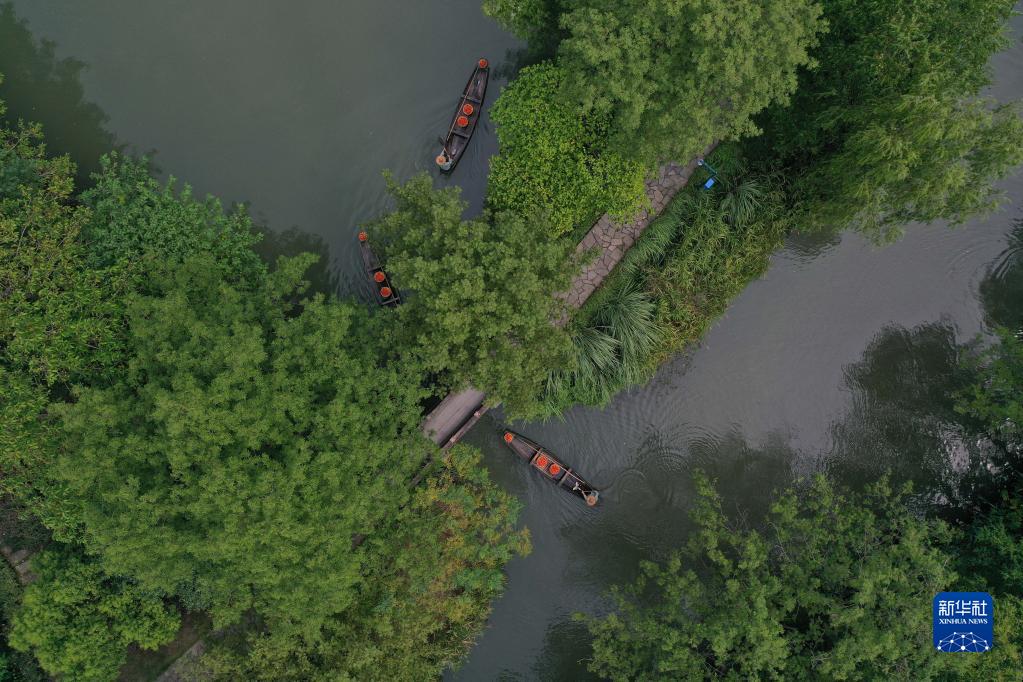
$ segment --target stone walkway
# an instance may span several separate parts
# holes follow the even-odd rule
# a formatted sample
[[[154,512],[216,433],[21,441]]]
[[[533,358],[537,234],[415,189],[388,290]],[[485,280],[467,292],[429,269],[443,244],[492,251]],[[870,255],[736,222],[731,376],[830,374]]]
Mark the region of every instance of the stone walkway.
[[[33,572],[32,574],[30,561],[33,555],[27,549],[22,549],[15,551],[5,545],[0,548],[0,552],[9,564],[16,572],[19,583],[24,586],[34,581],[36,577]]]
[[[630,222],[618,226],[606,213],[598,220],[577,247],[576,253],[580,255],[595,248],[603,252],[577,276],[568,291],[560,294],[572,309],[580,308],[610,273],[650,223],[659,216],[672,197],[687,184],[689,178],[698,165],[695,159],[685,166],[674,163],[668,163],[660,168],[658,176],[646,182],[646,195],[650,204],[650,210],[644,210]]]

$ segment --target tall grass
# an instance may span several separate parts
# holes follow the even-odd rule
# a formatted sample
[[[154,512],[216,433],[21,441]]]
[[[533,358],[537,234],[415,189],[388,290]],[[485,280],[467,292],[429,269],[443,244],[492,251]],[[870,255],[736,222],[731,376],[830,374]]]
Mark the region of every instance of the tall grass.
[[[777,179],[745,176],[740,163],[724,163],[734,174],[724,178],[718,189],[709,192],[692,185],[678,194],[663,214],[647,228],[610,277],[575,316],[570,329],[576,351],[577,367],[569,372],[551,372],[543,398],[546,414],[554,416],[573,404],[605,405],[619,391],[647,380],[660,363],[698,339],[747,283],[765,271],[770,254],[779,246],[788,228]]]

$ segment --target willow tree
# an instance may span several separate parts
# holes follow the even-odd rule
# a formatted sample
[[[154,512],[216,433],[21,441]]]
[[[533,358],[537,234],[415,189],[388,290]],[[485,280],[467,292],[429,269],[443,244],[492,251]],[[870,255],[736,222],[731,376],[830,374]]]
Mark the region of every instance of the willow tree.
[[[699,498],[692,514],[697,527],[686,549],[663,564],[645,563],[640,580],[617,594],[617,611],[605,617],[588,619],[595,638],[591,670],[611,680],[798,679],[1007,679],[1017,669],[1022,648],[1018,620],[1023,611],[1018,597],[999,600],[995,650],[984,656],[935,656],[931,642],[930,603],[936,593],[961,586],[953,569],[954,530],[941,521],[918,517],[904,496],[879,482],[854,500],[820,477],[806,491],[786,491],[773,506],[762,532],[735,525],[723,514],[720,499],[704,478],[698,482]]]
[[[822,0],[829,31],[811,53],[818,67],[803,71],[790,107],[774,107],[762,120],[766,135],[757,145],[762,154],[761,164],[771,169],[786,167],[803,223],[812,228],[841,229],[852,225],[882,240],[895,236],[906,222],[945,219],[960,222],[995,205],[999,195],[991,184],[1023,160],[1023,122],[1016,107],[1003,105],[978,95],[991,81],[989,58],[1009,45],[1005,27],[1015,4],[1014,0],[969,0],[952,4],[942,0],[859,2],[855,0]]]
[[[411,293],[396,314],[391,331],[394,347],[403,349],[452,389],[471,383],[518,415],[535,412],[537,397],[550,369],[568,363],[570,342],[566,333],[553,325],[560,313],[560,304],[553,294],[567,288],[572,270],[568,267],[569,243],[549,238],[553,230],[544,218],[529,219],[511,211],[467,221],[460,219],[465,206],[456,189],[434,190],[428,175],[416,176],[402,186],[389,181],[389,188],[397,202],[397,209],[369,226],[370,236],[380,247],[397,286]]]
[[[569,0],[563,3],[559,22],[565,36],[558,48],[558,61],[567,73],[562,95],[577,105],[581,113],[611,116],[611,148],[626,156],[649,163],[659,160],[689,160],[715,140],[734,138],[758,131],[751,118],[771,103],[784,103],[796,87],[796,69],[813,64],[809,52],[824,29],[820,4],[812,0],[743,0],[725,3],[706,0]]]

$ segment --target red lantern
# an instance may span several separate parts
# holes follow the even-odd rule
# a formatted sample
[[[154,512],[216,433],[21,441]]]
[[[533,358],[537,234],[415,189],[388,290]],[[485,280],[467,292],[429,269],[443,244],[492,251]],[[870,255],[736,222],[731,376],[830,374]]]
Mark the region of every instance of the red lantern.
[[[366,232],[361,230],[358,234],[358,238],[360,242],[366,242],[368,238],[368,236]]]
[[[469,103],[465,103],[462,107],[461,111],[464,115],[469,116],[473,114],[474,110],[473,105]]]
[[[457,125],[463,128],[467,127],[469,123],[469,119],[464,115],[460,115],[456,120]]]
[[[478,64],[479,68],[483,69],[487,68],[489,64],[488,60],[484,58],[480,58],[478,62]]]
[[[514,435],[510,432],[506,432],[504,435],[504,441],[507,443],[511,443],[514,439]]]
[[[392,294],[392,290],[389,287],[385,286],[380,289],[380,293],[381,297],[385,299],[390,298]]]
[[[378,271],[374,274],[373,278],[375,282],[380,283],[384,282],[386,277],[383,271]]]
[[[549,472],[552,476],[556,476],[561,470],[561,466],[556,463],[552,463],[549,468]]]
[[[544,454],[540,454],[536,460],[536,466],[542,469],[546,469],[546,468],[550,461],[548,457]]]

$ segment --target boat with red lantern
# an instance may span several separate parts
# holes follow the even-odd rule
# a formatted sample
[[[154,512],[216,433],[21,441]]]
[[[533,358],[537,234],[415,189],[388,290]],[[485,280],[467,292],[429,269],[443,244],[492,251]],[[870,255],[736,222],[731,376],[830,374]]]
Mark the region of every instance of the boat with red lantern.
[[[451,172],[464,153],[481,116],[489,77],[489,61],[480,57],[458,103],[455,114],[446,136],[442,140],[442,148],[435,161],[442,172]]]
[[[599,492],[570,468],[565,465],[548,451],[533,441],[517,433],[510,431],[505,431],[503,439],[505,444],[523,460],[553,482],[559,487],[582,498],[590,506],[596,506],[599,496]]]
[[[393,286],[386,272],[382,267],[368,244],[368,234],[364,231],[360,231],[358,235],[361,254],[366,272],[370,279],[372,285],[376,291],[378,304],[382,306],[395,307],[402,302],[397,288]]]

